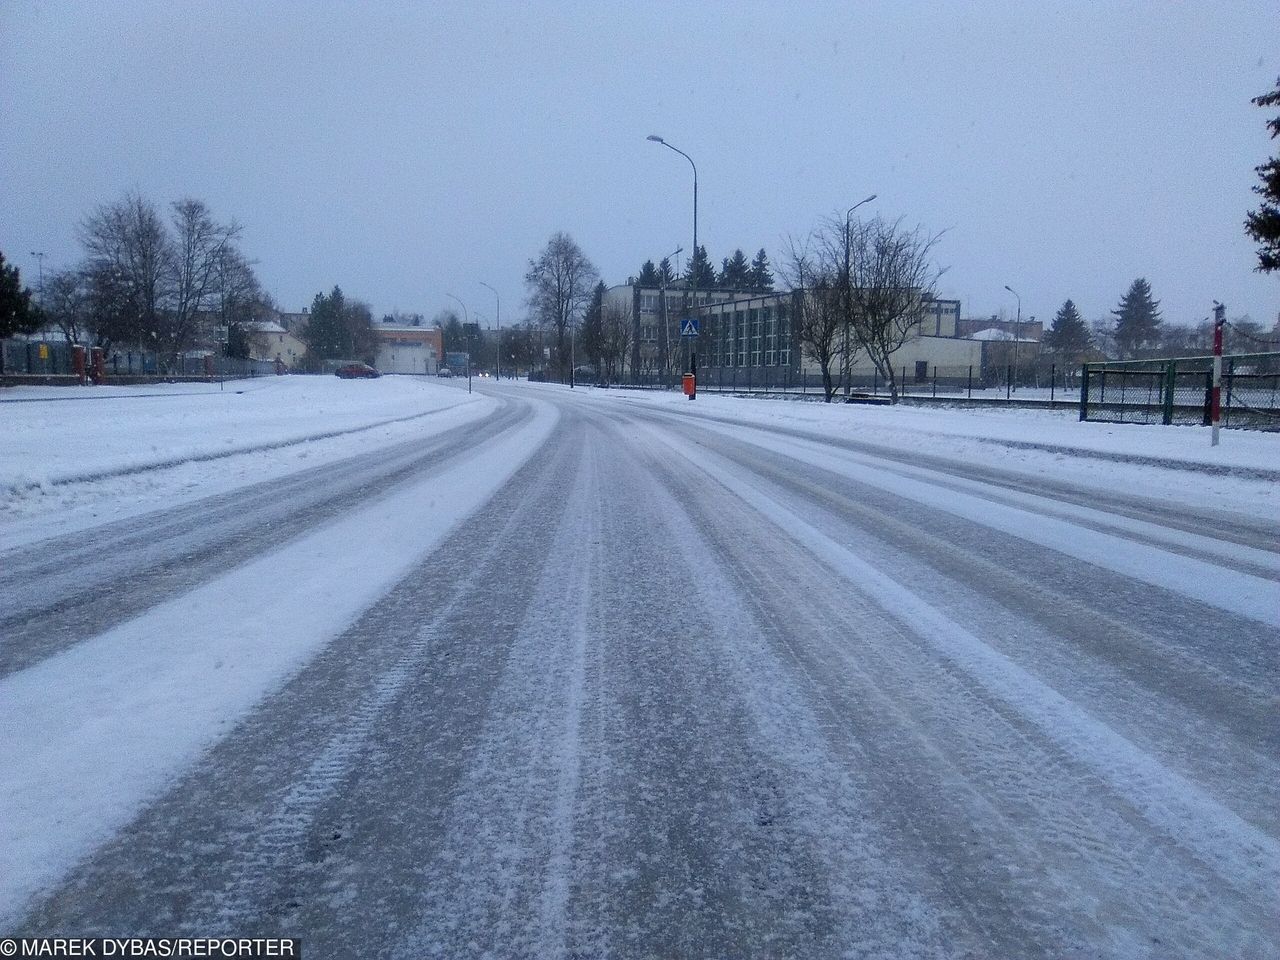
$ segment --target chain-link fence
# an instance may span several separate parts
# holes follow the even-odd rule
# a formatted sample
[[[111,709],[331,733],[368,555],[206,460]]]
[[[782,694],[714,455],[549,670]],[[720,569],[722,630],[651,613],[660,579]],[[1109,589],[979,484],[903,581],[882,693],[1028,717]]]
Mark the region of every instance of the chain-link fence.
[[[1213,356],[1185,358],[1086,363],[1082,369],[1083,384],[1080,399],[1080,419],[1093,421],[1174,424],[1206,424],[1210,423]],[[1280,429],[1280,352],[1226,355],[1222,364],[1220,424],[1226,426]]]

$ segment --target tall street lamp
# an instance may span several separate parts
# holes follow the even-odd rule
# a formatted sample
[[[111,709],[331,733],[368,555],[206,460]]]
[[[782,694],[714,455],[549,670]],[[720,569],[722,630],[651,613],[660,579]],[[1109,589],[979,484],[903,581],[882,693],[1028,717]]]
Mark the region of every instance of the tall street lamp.
[[[667,286],[667,276],[665,270],[659,278],[660,314],[663,331],[663,352],[662,376],[666,376],[668,372],[668,366],[670,362],[670,350],[669,321],[666,292]],[[678,256],[684,248],[678,246],[674,252],[664,259],[668,260]]]
[[[29,251],[30,255],[36,258],[38,262],[38,272],[39,278],[38,285],[40,301],[43,306],[43,263],[46,253],[42,251]]]
[[[495,354],[495,380],[500,381],[500,361],[501,339],[500,312],[500,297],[495,289],[491,286],[483,281],[479,281],[480,285],[485,287],[494,293],[497,304],[496,320],[497,336],[497,346]]]
[[[697,228],[697,200],[698,190],[696,165],[691,157],[683,151],[667,142],[660,136],[651,134],[646,139],[662,145],[684,157],[691,165],[693,172],[693,246],[691,255],[695,261],[698,255]],[[691,401],[696,395],[696,344],[691,344],[689,371],[695,378],[695,393],[690,395]],[[697,306],[697,272],[695,268],[692,275],[691,288],[691,302],[695,311]]]
[[[464,312],[464,323],[469,327],[469,314],[466,305],[461,299],[450,293],[444,295],[454,300],[461,306]],[[468,385],[469,393],[471,388],[471,365],[468,351],[467,371]]]
[[[1010,386],[1012,391],[1016,391],[1016,384],[1018,372],[1018,357],[1020,334],[1020,326],[1021,306],[1020,295],[1008,285],[1004,285],[1004,289],[1013,294],[1017,300],[1017,312],[1015,324],[1015,330],[1013,360],[1013,368],[1012,381]]]
[[[852,316],[851,241],[851,215],[859,207],[876,199],[877,195],[873,194],[848,208],[846,213],[844,247],[846,293],[849,308],[844,326],[843,363],[843,369],[846,399],[851,395],[851,368],[849,348],[849,328]]]

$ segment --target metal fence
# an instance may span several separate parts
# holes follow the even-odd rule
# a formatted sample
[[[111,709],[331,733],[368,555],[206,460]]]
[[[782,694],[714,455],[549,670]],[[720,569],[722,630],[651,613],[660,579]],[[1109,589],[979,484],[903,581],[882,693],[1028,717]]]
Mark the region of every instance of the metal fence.
[[[917,398],[1026,401],[1077,400],[1080,380],[1079,370],[1073,367],[1060,368],[1054,363],[1021,366],[1016,373],[1011,365],[985,368],[979,365],[943,366],[920,363],[894,370],[899,396]],[[733,393],[823,394],[822,376],[817,372],[801,373],[785,368],[745,367],[705,368],[699,370],[698,389],[703,391]],[[839,371],[832,371],[832,379],[838,395],[847,391],[874,396],[889,396],[889,386],[876,370],[870,373],[854,372],[846,377]],[[667,383],[654,376],[646,385],[678,387],[678,377]]]
[[[274,361],[242,359],[220,356],[188,355],[174,357],[140,349],[120,348],[111,350],[104,358],[104,367],[107,377],[125,377],[208,376],[216,378],[236,378],[266,375],[276,372]],[[72,346],[64,341],[24,339],[0,339],[0,373],[11,375],[50,376],[71,375],[75,373]]]
[[[1169,424],[1210,424],[1213,356],[1186,358],[1103,362],[1084,365],[1081,372],[1080,419],[1092,421]],[[1220,423],[1224,426],[1280,429],[1280,352],[1223,356]]]

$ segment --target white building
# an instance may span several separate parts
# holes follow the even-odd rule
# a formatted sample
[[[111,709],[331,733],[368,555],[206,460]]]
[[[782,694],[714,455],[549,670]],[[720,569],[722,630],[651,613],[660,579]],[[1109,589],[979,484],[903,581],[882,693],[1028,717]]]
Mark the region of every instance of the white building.
[[[378,337],[379,343],[375,366],[383,373],[434,375],[438,372],[443,354],[443,333],[440,328],[397,324],[375,323],[374,330]]]
[[[306,345],[300,338],[275,321],[255,321],[246,325],[250,333],[250,355],[253,359],[270,361],[281,360],[289,370],[301,370],[303,358],[306,352]]]

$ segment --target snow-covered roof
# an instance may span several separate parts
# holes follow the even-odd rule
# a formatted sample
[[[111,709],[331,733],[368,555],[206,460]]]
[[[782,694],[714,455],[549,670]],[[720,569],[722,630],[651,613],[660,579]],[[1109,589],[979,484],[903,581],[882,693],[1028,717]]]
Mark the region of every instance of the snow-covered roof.
[[[1016,339],[1013,334],[998,328],[985,328],[969,335],[966,339],[981,341],[993,341],[1012,342]],[[1039,343],[1035,338],[1017,337],[1017,341],[1021,343]]]
[[[253,321],[245,325],[250,328],[262,333],[287,333],[288,331],[282,326],[274,321]]]

